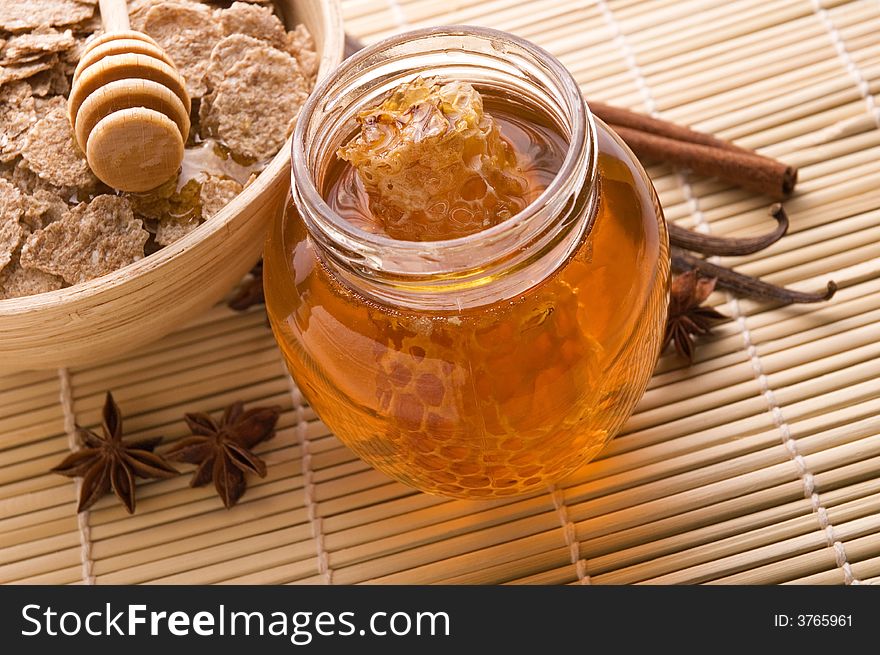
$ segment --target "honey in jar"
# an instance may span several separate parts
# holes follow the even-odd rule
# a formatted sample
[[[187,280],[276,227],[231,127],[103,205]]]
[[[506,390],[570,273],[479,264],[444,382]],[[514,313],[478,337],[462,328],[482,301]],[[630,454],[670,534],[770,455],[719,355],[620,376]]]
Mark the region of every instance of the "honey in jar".
[[[634,156],[605,125],[591,117],[570,74],[547,53],[510,35],[478,28],[436,28],[397,36],[357,55],[335,72],[304,108],[293,139],[293,197],[274,224],[266,246],[264,275],[270,323],[296,382],[320,417],[346,445],[379,470],[422,491],[463,498],[490,498],[530,492],[554,483],[594,456],[620,428],[644,390],[656,360],[665,319],[668,273],[666,228],[652,186]],[[459,142],[457,163],[395,148],[396,131],[382,132],[381,109],[395,109],[396,95],[406,90],[448,94],[457,112],[450,124],[477,130],[483,140]],[[390,170],[356,138],[372,125],[381,131],[370,142],[398,155]],[[482,105],[471,116],[467,102],[473,89]],[[422,116],[425,125],[437,126],[431,116]]]

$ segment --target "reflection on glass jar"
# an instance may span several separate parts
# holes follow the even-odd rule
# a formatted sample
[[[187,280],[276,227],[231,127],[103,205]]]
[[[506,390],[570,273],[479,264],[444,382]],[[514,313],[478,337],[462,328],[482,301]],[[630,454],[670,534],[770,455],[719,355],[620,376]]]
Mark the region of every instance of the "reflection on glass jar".
[[[667,301],[668,261],[666,228],[654,191],[641,166],[622,142],[588,111],[570,74],[545,51],[509,35],[482,28],[428,29],[394,37],[348,60],[316,93],[300,116],[293,147],[294,202],[288,202],[269,235],[265,255],[265,286],[270,322],[295,380],[324,423],[363,459],[396,479],[428,492],[464,498],[489,498],[529,492],[555,482],[595,456],[631,413],[650,377],[662,337]],[[400,241],[365,229],[346,215],[352,173],[335,158],[335,151],[355,133],[357,110],[375,105],[389,90],[417,76],[467,80],[476,87],[507,138],[521,151],[539,142],[544,191],[515,217],[473,234],[443,241]],[[559,173],[546,175],[548,165]]]

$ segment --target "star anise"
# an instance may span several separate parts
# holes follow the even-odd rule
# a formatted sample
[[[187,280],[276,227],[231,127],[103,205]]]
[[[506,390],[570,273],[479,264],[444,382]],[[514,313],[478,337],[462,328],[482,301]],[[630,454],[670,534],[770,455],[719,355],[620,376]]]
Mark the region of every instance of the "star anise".
[[[249,277],[242,281],[235,291],[232,296],[227,302],[227,306],[232,309],[238,311],[244,311],[253,306],[265,303],[263,287],[263,263],[262,258],[253,268],[249,273]]]
[[[714,309],[702,305],[715,288],[716,278],[701,276],[695,268],[678,275],[673,279],[665,334],[662,350],[666,349],[670,342],[674,343],[677,353],[689,362],[693,362],[694,346],[694,336],[710,335],[713,323],[728,318]]]
[[[273,437],[281,409],[277,407],[260,407],[244,411],[244,405],[240,401],[228,406],[219,424],[206,413],[186,414],[185,419],[193,435],[174,444],[165,454],[169,459],[198,465],[190,482],[191,487],[201,486],[212,480],[219,496],[227,509],[235,505],[246,489],[245,473],[253,473],[263,478],[266,474],[266,464],[250,450],[258,444]]]
[[[77,513],[86,510],[112,489],[131,515],[136,510],[135,478],[168,478],[179,474],[164,459],[152,451],[161,442],[162,436],[127,442],[122,440],[122,417],[120,409],[108,391],[103,409],[102,436],[76,425],[76,435],[84,446],[67,457],[51,471],[68,477],[83,477]]]

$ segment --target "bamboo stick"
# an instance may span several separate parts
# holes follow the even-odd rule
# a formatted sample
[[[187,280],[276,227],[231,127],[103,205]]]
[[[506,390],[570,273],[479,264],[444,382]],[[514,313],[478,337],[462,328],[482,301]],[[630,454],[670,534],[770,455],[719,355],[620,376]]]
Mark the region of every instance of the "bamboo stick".
[[[801,17],[812,12],[810,8],[802,3],[789,2],[780,4],[766,5],[766,11],[754,11],[744,20],[717,29],[700,31],[699,24],[688,32],[685,39],[685,33],[677,34],[673,32],[664,39],[656,39],[638,51],[640,61],[648,62],[666,58],[691,49],[699,49],[707,45],[735,38],[769,26]]]
[[[100,393],[109,388],[122,387],[134,380],[141,384],[152,379],[167,377],[190,369],[196,370],[216,362],[220,362],[246,355],[257,356],[260,352],[271,351],[276,345],[270,333],[263,330],[245,329],[224,335],[222,339],[218,338],[197,342],[186,348],[169,349],[155,356],[136,360],[123,366],[109,367],[93,370],[90,379],[74,371],[72,375],[72,383],[79,396]],[[100,378],[93,374],[100,371]]]
[[[0,405],[3,409],[3,416],[18,413],[25,408],[29,409],[41,402],[51,404],[57,401],[58,387],[57,375],[51,375],[47,379],[19,386],[12,386],[4,390],[0,385]]]
[[[387,524],[393,529],[404,529],[409,523],[419,510],[454,502],[450,499],[441,497],[413,492],[409,494],[370,505],[322,516],[322,526],[327,534],[349,530],[353,528],[359,529],[363,535],[363,526],[370,526],[389,519],[394,519]],[[343,541],[340,541],[341,547],[347,544]],[[352,534],[358,534],[356,529]]]
[[[834,568],[818,573],[782,582],[782,584],[814,585],[819,584],[836,584],[840,585],[845,583],[845,576],[842,570],[834,561]],[[872,577],[880,576],[880,556],[876,556],[860,561],[850,561],[851,569],[855,578],[864,581]]]
[[[658,95],[667,99],[668,106],[663,107],[670,120],[698,124],[704,129],[724,130],[747,121],[766,116],[771,113],[768,109],[779,103],[785,108],[789,95],[800,95],[812,100],[821,90],[834,91],[855,87],[852,79],[841,76],[841,65],[830,56],[833,51],[826,37],[821,36],[812,41],[800,42],[790,47],[786,53],[774,53],[771,70],[773,77],[765,77],[749,71],[750,67],[768,65],[768,57],[755,56],[750,60],[735,60],[725,66],[724,74],[735,76],[737,81],[724,84],[720,80],[709,94],[687,89],[679,77],[661,85],[651,84]],[[871,57],[876,57],[878,50],[874,48],[865,52]],[[762,103],[766,111],[757,111]],[[748,102],[750,97],[756,100],[754,104]],[[725,121],[716,124],[712,121]]]
[[[780,254],[793,252],[810,245],[826,242],[841,237],[847,237],[854,234],[860,234],[864,231],[870,231],[880,217],[880,211],[857,213],[858,214],[831,223],[818,226],[812,229],[795,232],[778,245],[775,244],[765,251],[768,258],[773,258]],[[746,256],[736,263],[742,265],[761,260],[760,257]],[[778,269],[775,265],[772,269]]]
[[[726,579],[728,583],[746,576],[724,575],[748,569],[755,569],[755,562],[762,564],[778,559],[826,548],[826,536],[813,515],[794,520],[802,524],[803,533],[779,541],[773,532],[782,526],[771,526],[771,530],[760,530],[713,543],[702,549],[695,549],[686,556],[683,552],[676,555],[675,569],[668,573],[657,575],[651,570],[650,577],[641,578],[640,583],[655,584],[696,583],[711,581],[721,582]],[[861,504],[859,509],[852,509],[842,506],[828,510],[829,520],[841,534],[859,535],[880,527],[880,517],[876,513],[879,505],[875,498],[870,504]],[[756,580],[760,574],[756,569],[747,574],[747,579]],[[867,511],[874,511],[874,515],[864,516]]]
[[[59,534],[64,531],[77,529],[74,499],[72,493],[69,503],[57,505],[15,516],[5,515],[0,521],[0,544],[5,545],[19,542],[19,534],[27,529],[37,529],[36,535]]]
[[[187,403],[186,399],[168,394],[161,397],[154,396],[148,401],[158,405],[159,409],[152,411],[144,411],[135,404],[147,400],[130,397],[125,404],[118,400],[124,411],[126,407],[134,410],[141,409],[141,413],[133,413],[125,423],[126,435],[130,438],[163,436],[169,439],[187,434],[183,419],[186,412],[206,412],[217,415],[228,405],[240,399],[247,404],[281,405],[283,409],[290,406],[289,388],[286,378],[279,372],[278,376],[265,378],[263,373],[248,377],[252,380],[251,385],[240,389],[227,389],[223,381],[205,380],[203,385],[194,385],[186,390],[187,396],[193,398]],[[81,414],[77,412],[78,419],[85,426],[95,427],[99,419],[95,409]],[[295,419],[288,410],[279,417],[279,427],[283,429],[292,425]],[[235,378],[236,382],[241,380],[243,376]]]
[[[49,370],[50,371],[24,371],[9,375],[4,374],[0,376],[0,390],[4,391],[30,387],[33,385],[38,385],[55,380],[57,376],[57,372]]]
[[[826,88],[809,90],[805,92],[788,94],[785,98],[775,98],[754,104],[753,109],[759,117],[739,116],[735,121],[726,116],[711,122],[700,122],[701,130],[715,132],[730,140],[744,138],[757,134],[766,133],[770,130],[808,117],[820,112],[826,111],[855,102],[863,101],[861,92],[850,84],[828,84]],[[873,88],[880,88],[880,84],[875,84]],[[799,95],[804,99],[798,100]]]
[[[65,548],[42,555],[10,563],[0,564],[0,584],[7,584],[41,574],[80,565],[81,548],[77,539],[73,544],[69,545]]]
[[[13,582],[16,584],[51,585],[82,584],[82,567],[78,562],[75,566],[71,566],[60,569],[18,579]]]
[[[434,543],[448,537],[490,528],[515,520],[530,518],[548,510],[548,500],[545,495],[541,494],[522,499],[514,499],[499,503],[493,502],[489,504],[458,501],[430,507],[408,514],[406,522],[402,524],[398,518],[370,525],[370,530],[376,530],[375,538],[365,539],[363,527],[341,531],[328,530],[325,536],[325,546],[333,555],[334,565],[348,565],[370,559],[369,553],[384,553],[397,552],[416,545]]]
[[[765,414],[768,410],[765,400],[763,406],[749,398],[728,407],[721,408],[723,416],[712,412],[677,418],[661,426],[654,426],[631,432],[625,425],[625,432],[614,440],[603,452],[607,456],[614,453],[666,441],[690,433],[713,429],[720,435],[724,433],[734,436],[759,426],[763,429],[773,424]],[[816,380],[807,380],[782,389],[773,389],[778,403],[786,407],[786,415],[791,420],[799,415],[802,407],[807,407],[809,412],[832,407],[835,402],[847,404],[854,399],[852,395],[846,395],[840,391],[846,387],[848,394],[861,387],[867,395],[871,393],[870,385],[872,364],[867,362],[839,371],[835,371]],[[793,408],[798,401],[808,401]]]
[[[15,443],[15,434],[33,434],[32,429],[39,429],[41,434],[62,432],[63,420],[63,414],[60,407],[56,406],[41,406],[34,408],[32,412],[22,413],[7,416],[0,418],[0,447],[6,447],[10,444]]]
[[[55,505],[66,502],[70,499],[71,489],[69,482],[58,476],[43,475],[38,477],[11,483],[0,486],[0,507],[16,514],[22,513],[47,505]]]
[[[502,583],[508,585],[541,585],[566,584],[575,582],[575,573],[574,568],[571,564],[548,570]]]
[[[814,47],[827,43],[827,32],[822,26],[813,22],[804,23],[798,30],[791,29],[795,21],[787,23],[749,34],[737,39],[717,44],[658,62],[641,66],[641,70],[652,87],[686,77],[698,79],[719,66],[730,64],[739,60],[755,60],[763,62],[769,57],[776,57],[780,55],[787,57],[798,56],[803,50],[803,46]]]
[[[187,554],[186,546],[208,530],[220,530],[229,525],[228,516],[225,520],[215,514],[211,514],[199,518],[198,523],[191,517],[185,517],[159,530],[142,529],[135,533],[125,533],[116,538],[105,541],[96,540],[92,546],[92,555],[95,562],[95,572],[102,574],[109,574],[128,571],[142,564],[146,566],[165,557],[173,557],[177,553]],[[307,514],[303,510],[292,510],[283,505],[285,499],[272,497],[270,502],[260,502],[259,512],[254,514],[254,519],[262,523],[264,519],[284,511],[289,512],[290,522],[284,528],[294,529],[308,536]],[[242,527],[252,534],[261,534],[261,528],[259,523]],[[216,538],[213,542],[221,549],[225,544],[217,542]],[[175,539],[180,540],[181,544],[176,544]],[[205,548],[211,544],[206,542]],[[200,557],[194,558],[200,562]]]
[[[615,491],[600,498],[592,497],[590,483],[565,488],[569,515],[577,524],[579,538],[605,534],[611,524],[619,529],[638,524],[641,515],[654,510],[656,516],[663,516],[665,512],[700,507],[712,493],[716,499],[728,498],[743,490],[745,481],[752,483],[747,489],[763,489],[798,477],[797,471],[781,446],[741,455],[731,463],[724,462],[714,463],[702,469],[682,472],[664,479],[647,482],[638,487]],[[814,464],[811,469],[815,473],[829,469],[829,457],[840,457],[839,464],[847,464],[876,455],[877,442],[868,437],[851,443],[845,443],[810,455]],[[615,520],[609,522],[603,514],[615,514]],[[743,466],[754,462],[754,468]]]
[[[654,80],[664,73],[668,74],[677,70],[682,70],[684,74],[692,75],[705,69],[694,70],[690,67],[704,60],[712,62],[718,58],[742,51],[748,52],[757,47],[770,52],[776,51],[772,44],[788,45],[792,40],[807,38],[812,34],[824,33],[824,29],[810,14],[754,30],[731,39],[721,40],[698,49],[683,49],[682,52],[649,62],[641,61],[640,65],[645,75]]]
[[[178,573],[151,579],[147,584],[210,584],[223,581],[231,574],[243,575],[260,571],[272,566],[289,565],[292,576],[302,571],[313,575],[317,570],[313,541],[309,540],[291,546],[289,544],[202,567],[194,568]],[[190,560],[193,565],[198,563]],[[310,556],[306,557],[306,551]],[[297,559],[302,555],[303,559]]]
[[[721,538],[727,531],[723,527],[718,536],[713,538],[708,534],[715,525],[704,530],[705,543],[681,551],[673,545],[668,546],[669,554],[658,557],[653,556],[637,564],[623,567],[617,566],[613,557],[589,562],[601,574],[593,576],[595,584],[630,584],[650,580],[660,584],[660,576],[671,575],[687,569],[696,570],[698,565],[710,569],[711,563],[720,559],[782,542],[801,538],[805,543],[815,543],[816,539],[821,541],[823,536],[807,500],[798,503],[801,511],[784,520],[776,520],[742,526],[740,531],[729,531],[730,536]],[[835,522],[863,517],[878,506],[876,495],[825,509],[834,510]],[[775,507],[770,513],[781,513]]]
[[[491,564],[482,569],[477,571],[433,579],[432,584],[507,584],[518,577],[526,576],[527,582],[518,582],[518,584],[564,584],[578,579],[574,565],[569,562],[560,550],[554,550],[549,552],[500,564]]]
[[[148,344],[138,350],[124,355],[120,358],[109,361],[98,362],[75,368],[78,374],[87,377],[97,369],[118,366],[124,369],[142,358],[163,353],[167,350],[183,347],[243,329],[264,324],[266,315],[254,311],[237,314],[222,306],[213,309],[203,317],[156,343]]]
[[[834,550],[826,546],[807,553],[788,557],[781,562],[759,566],[752,565],[752,569],[712,580],[711,584],[749,584],[749,581],[759,580],[764,584],[781,582],[836,563]],[[841,525],[835,525],[835,534],[839,532],[841,537],[847,539],[848,552],[852,552],[854,557],[864,557],[867,553],[876,553],[876,533],[879,517],[873,516]],[[784,543],[760,553],[750,553],[740,561],[744,563],[771,556],[777,551],[791,545]],[[850,537],[849,534],[860,534],[864,529],[875,533],[857,537]]]
[[[188,487],[182,487],[174,492],[143,498],[143,511],[132,516],[126,515],[111,498],[101,500],[89,517],[94,540],[108,539],[131,531],[152,527],[199,514],[206,514],[217,520],[226,514],[220,511],[223,507],[210,487],[199,488],[190,491]],[[245,507],[244,503],[253,502],[260,499],[266,499],[265,506],[286,501],[291,503],[290,508],[303,507],[299,491],[302,485],[301,478],[297,476],[284,477],[283,467],[273,467],[279,471],[270,471],[264,479],[251,480],[248,492],[240,502],[240,507]],[[246,510],[237,509],[227,516],[233,516]],[[288,494],[283,498],[277,498],[282,494]]]
[[[697,429],[691,422],[675,421],[667,424],[660,429],[652,428],[638,432],[625,432],[610,442],[597,458],[597,462],[613,456],[653,445],[661,445],[674,439],[689,436],[707,439],[730,439],[767,430],[774,426],[767,416],[766,406],[760,413],[733,421],[708,421],[702,429]],[[785,416],[789,424],[820,411],[828,411],[835,407],[844,407],[876,397],[876,388],[869,373],[865,370],[866,379],[847,380],[847,384],[835,384],[843,375],[831,380],[824,380],[824,384],[815,396],[809,392],[798,398],[797,387],[811,392],[813,388],[803,383],[790,390],[776,390],[776,396],[785,392]],[[577,480],[577,472],[569,480]],[[686,429],[676,429],[684,423]]]
[[[0,562],[4,562],[0,567],[0,581],[4,580],[8,581],[15,575],[20,565],[26,560],[33,564],[42,557],[50,557],[52,562],[56,561],[56,553],[66,551],[78,547],[80,543],[78,532],[74,529],[61,534],[0,549]]]
[[[789,92],[809,87],[809,78],[816,75],[816,81],[828,83],[832,71],[839,69],[830,58],[833,51],[828,42],[810,49],[792,48],[798,53],[791,59],[754,57],[750,67],[747,62],[735,61],[717,68],[726,78],[709,77],[696,88],[684,84],[682,78],[674,79],[652,86],[658,98],[663,98],[658,104],[658,109],[669,114],[670,120],[696,122],[717,116],[720,109],[728,105],[734,117],[739,118],[738,112],[750,106],[745,100],[750,92],[757,100],[766,100],[777,97],[783,92]]]
[[[206,390],[210,393],[223,388],[224,375],[235,375],[239,384],[246,385],[283,375],[280,359],[274,350],[268,349],[253,355],[242,356],[210,364],[200,368],[185,371],[174,377],[180,387],[170,390],[161,384],[163,380],[147,380],[135,391],[132,384],[118,388],[114,396],[122,407],[126,403],[135,407],[133,413],[137,413],[138,401],[142,392],[148,394],[151,403],[169,403],[176,398],[180,401],[191,400],[187,393],[187,387],[193,386],[195,394]],[[103,405],[103,392],[83,398],[75,396],[74,405],[77,415],[82,417],[84,423],[91,424],[99,420],[100,410]]]
[[[723,219],[732,217],[741,221],[740,216],[744,214],[746,219],[751,219],[748,224],[755,224],[766,217],[765,200],[744,193],[735,189],[726,189],[708,196],[702,195],[708,193],[702,180],[691,183],[694,190],[700,194],[699,206],[705,220],[713,224]],[[868,132],[843,139],[826,146],[817,147],[811,151],[823,157],[842,156],[850,152],[861,152],[852,146],[856,143],[866,146],[880,144],[880,134]],[[679,188],[665,194],[665,213],[668,220],[683,221],[686,226],[693,226],[694,221],[690,213],[692,208],[684,202]],[[830,186],[820,179],[818,184],[807,185],[807,192],[799,192],[802,196],[815,191],[811,189],[820,189]],[[810,226],[799,221],[792,226],[792,233]],[[838,190],[830,195],[832,199],[847,197],[847,192]],[[845,169],[845,164],[830,160],[829,165],[841,170]],[[813,224],[822,217],[818,214],[812,220]],[[799,158],[793,157],[790,162],[796,164]],[[734,231],[737,227],[730,227],[723,231]],[[826,203],[829,193],[822,198]],[[872,205],[865,210],[875,209]],[[805,212],[811,207],[805,207]]]
[[[279,566],[271,567],[254,572],[218,581],[217,584],[230,585],[237,585],[242,584],[249,585],[254,584],[267,585],[288,584],[313,585],[326,584],[325,575],[309,575],[317,570],[316,564],[314,569],[305,568],[302,562],[295,570],[290,564],[283,564]]]
[[[844,336],[837,334],[778,352],[760,351],[762,370],[766,375],[777,373],[772,378],[772,385],[786,386],[810,377],[823,370],[830,370],[863,361],[878,354],[876,342],[880,336],[880,329],[875,322],[852,329]],[[646,393],[647,401],[656,407],[640,411],[627,424],[629,429],[636,430],[666,422],[670,417],[687,415],[740,400],[753,393],[754,372],[747,363],[739,367],[728,367],[717,381],[718,389],[712,389],[713,384],[703,387],[700,395],[696,396],[683,385],[676,393],[666,387]]]
[[[810,502],[805,498],[802,481],[791,481],[778,486],[747,494],[683,513],[645,523],[636,527],[580,541],[580,555],[588,560],[587,565],[592,575],[605,574],[616,577],[618,570],[684,550],[715,542],[719,540],[810,513],[812,509]],[[863,482],[822,493],[822,497],[826,507],[861,498],[864,494],[877,491],[877,484]],[[823,476],[821,489],[825,489],[826,480]]]
[[[307,523],[294,527],[280,527],[261,533],[238,538],[223,531],[228,538],[206,542],[201,535],[186,540],[185,549],[178,548],[152,549],[148,552],[139,551],[115,558],[110,567],[102,565],[110,563],[105,560],[96,562],[96,572],[102,584],[130,584],[147,582],[168,576],[180,575],[195,569],[227,563],[232,560],[288,546],[291,562],[313,558],[315,554]],[[231,567],[227,573],[231,575],[237,575]]]

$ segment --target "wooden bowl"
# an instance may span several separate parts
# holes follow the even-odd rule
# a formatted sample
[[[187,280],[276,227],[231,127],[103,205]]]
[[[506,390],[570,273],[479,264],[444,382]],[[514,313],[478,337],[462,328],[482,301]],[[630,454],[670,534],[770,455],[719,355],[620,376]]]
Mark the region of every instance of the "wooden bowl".
[[[74,365],[110,358],[166,335],[221,300],[260,258],[267,228],[288,189],[290,146],[289,139],[258,178],[226,207],[185,237],[141,260],[112,273],[69,288],[28,297],[0,301],[0,373]],[[320,56],[319,80],[328,74],[343,59],[344,35],[339,0],[279,0],[278,5],[289,27],[303,22],[313,36]]]

